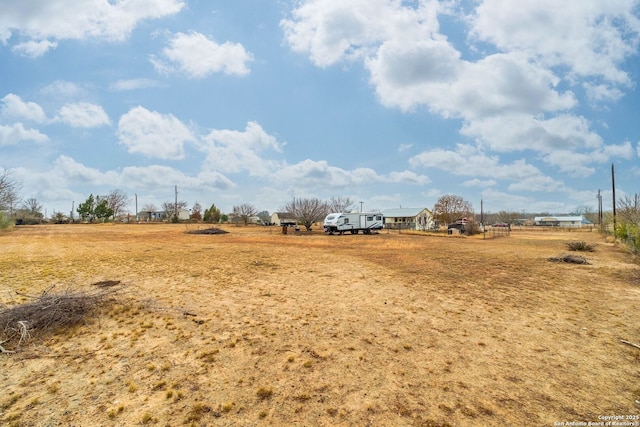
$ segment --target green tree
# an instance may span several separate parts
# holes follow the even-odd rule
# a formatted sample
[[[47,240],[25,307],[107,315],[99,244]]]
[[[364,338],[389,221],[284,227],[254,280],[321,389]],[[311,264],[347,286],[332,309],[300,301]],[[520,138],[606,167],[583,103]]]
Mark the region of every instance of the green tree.
[[[219,209],[214,205],[216,204],[212,204],[210,208],[205,210],[205,212],[203,218],[204,222],[219,223],[221,220],[221,213]]]
[[[270,216],[269,212],[265,210],[258,213],[257,216],[260,220],[262,224],[268,224],[270,221],[271,216]]]
[[[92,222],[95,218],[95,213],[96,201],[94,196],[91,193],[85,202],[79,204],[76,210],[80,217],[84,221],[88,221]]]
[[[94,213],[95,217],[103,222],[114,215],[114,209],[109,207],[109,202],[108,197],[102,197],[98,196],[96,200],[96,204],[94,209]]]

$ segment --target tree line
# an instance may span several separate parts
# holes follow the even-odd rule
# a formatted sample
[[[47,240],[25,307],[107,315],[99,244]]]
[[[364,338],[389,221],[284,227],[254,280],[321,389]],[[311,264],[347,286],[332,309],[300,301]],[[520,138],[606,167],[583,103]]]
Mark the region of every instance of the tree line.
[[[609,226],[615,221],[612,212],[598,213],[586,206],[576,208],[571,214],[583,216],[606,231],[614,233],[616,238],[626,242],[637,252],[640,247],[640,195],[636,193],[632,196],[626,195],[616,201],[615,229]],[[43,206],[34,198],[21,199],[22,186],[9,169],[0,168],[0,228],[7,228],[14,220],[27,224],[44,222]],[[294,198],[278,210],[287,214],[308,230],[316,223],[321,222],[328,213],[353,211],[356,207],[354,201],[347,197],[333,197],[326,201],[316,198]],[[105,195],[89,195],[85,201],[80,203],[75,210],[80,220],[88,222],[101,222],[115,220],[123,216],[129,206],[129,196],[121,190],[116,189]],[[229,214],[222,213],[215,203],[205,210],[197,200],[189,211],[189,220],[213,223],[229,222],[246,225],[258,218],[261,223],[267,224],[271,221],[269,211],[258,211],[254,205],[245,203],[234,206]],[[433,206],[432,213],[434,220],[443,225],[447,225],[463,218],[471,219],[475,223],[481,222],[471,203],[459,196],[447,194],[440,197]],[[177,213],[188,208],[187,201],[163,202],[160,210],[152,204],[147,204],[137,213],[139,217],[152,213],[162,212],[165,219],[177,222],[179,219]],[[496,213],[486,213],[481,220],[486,224],[501,223],[514,224],[526,215],[511,211],[500,211]],[[69,217],[61,212],[55,212],[52,217],[55,222],[62,223],[75,219],[73,211]],[[548,216],[547,212],[536,216]]]

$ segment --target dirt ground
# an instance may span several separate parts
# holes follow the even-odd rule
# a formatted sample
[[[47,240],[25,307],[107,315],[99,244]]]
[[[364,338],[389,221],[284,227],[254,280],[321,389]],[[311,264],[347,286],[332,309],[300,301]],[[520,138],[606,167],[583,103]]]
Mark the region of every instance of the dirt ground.
[[[85,324],[22,344],[15,354],[0,353],[0,425],[37,426],[207,425],[216,426],[551,426],[604,421],[606,416],[637,416],[640,412],[640,350],[621,341],[640,343],[638,260],[594,232],[513,231],[509,237],[427,236],[385,231],[372,235],[281,234],[278,227],[226,227],[227,235],[186,234],[204,225],[108,225],[24,226],[0,234],[0,308],[22,303],[48,289],[89,289],[93,282],[119,279],[126,287],[118,302],[95,313]],[[598,244],[594,252],[583,253],[590,265],[552,263],[547,259],[567,252],[566,243],[575,239]]]

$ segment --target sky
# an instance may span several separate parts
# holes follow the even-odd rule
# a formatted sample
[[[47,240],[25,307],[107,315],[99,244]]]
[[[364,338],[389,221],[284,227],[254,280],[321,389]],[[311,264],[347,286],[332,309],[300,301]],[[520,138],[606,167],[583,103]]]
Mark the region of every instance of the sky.
[[[485,212],[569,213],[582,208],[597,210],[597,191],[602,190],[604,209],[612,209],[612,164],[615,168],[616,197],[640,193],[640,0],[446,0],[3,0],[0,6],[0,165],[21,183],[21,198],[38,200],[48,217],[59,211],[67,215],[90,196],[120,190],[128,195],[130,213],[150,207],[177,200],[231,212],[234,206],[249,202],[259,211],[279,211],[291,198],[349,198],[365,210],[405,207],[431,207],[444,194],[458,195]]]

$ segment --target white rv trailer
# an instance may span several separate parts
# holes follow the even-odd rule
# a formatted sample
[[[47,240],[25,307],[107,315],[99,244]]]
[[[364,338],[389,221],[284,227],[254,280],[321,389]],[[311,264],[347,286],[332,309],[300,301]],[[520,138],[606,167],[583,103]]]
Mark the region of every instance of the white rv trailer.
[[[383,228],[384,224],[384,216],[379,212],[367,213],[357,212],[355,213],[331,213],[327,215],[324,221],[324,231],[329,234],[349,232],[357,235],[360,230],[365,234],[370,234],[372,230],[379,230]]]

